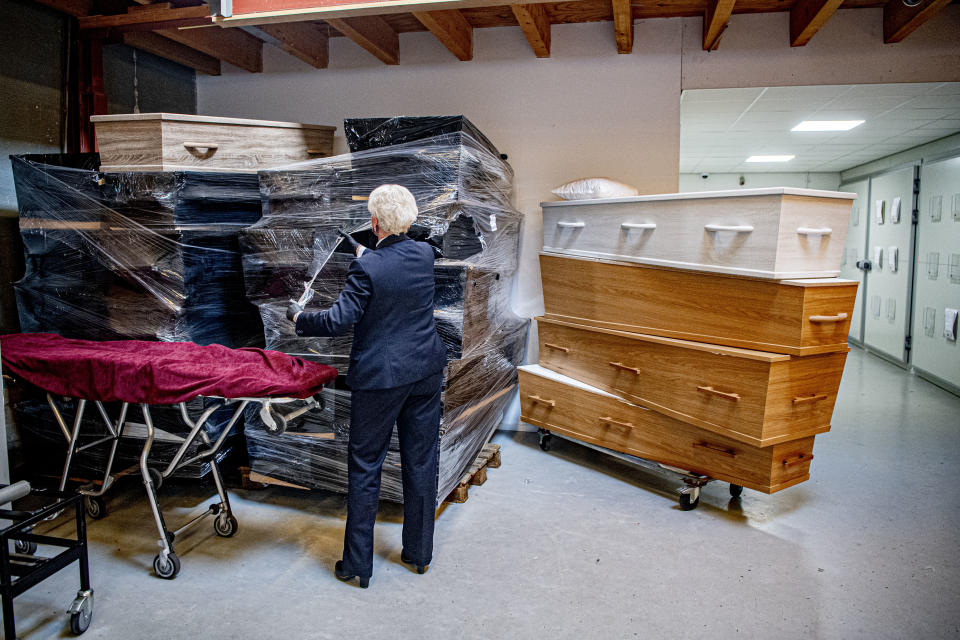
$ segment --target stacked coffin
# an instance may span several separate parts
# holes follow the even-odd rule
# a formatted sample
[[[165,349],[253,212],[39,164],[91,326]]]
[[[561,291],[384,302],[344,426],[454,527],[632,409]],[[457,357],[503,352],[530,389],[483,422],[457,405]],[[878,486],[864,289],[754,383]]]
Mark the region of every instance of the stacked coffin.
[[[853,194],[780,188],[550,203],[543,204],[544,250],[540,257],[546,315],[538,319],[540,364],[520,368],[522,418],[543,430],[770,494],[808,479],[815,434],[828,431],[846,356],[848,332],[857,283],[837,278]]]
[[[80,339],[185,341],[234,347],[263,346],[262,327],[257,309],[246,300],[239,246],[239,231],[261,218],[260,193],[256,170],[266,163],[283,163],[312,157],[308,152],[330,155],[333,128],[164,114],[95,117],[101,153],[12,157],[26,267],[24,277],[15,284],[21,328],[25,332],[49,332]],[[59,475],[63,458],[50,455],[51,450],[67,446],[40,390],[19,388],[14,412],[31,462]],[[184,429],[177,407],[156,407],[151,411],[159,433],[153,452],[156,460],[169,460],[179,446]],[[117,465],[132,465],[138,460],[146,426],[128,420],[117,455]],[[76,467],[103,472],[109,447],[92,447],[74,456]],[[209,471],[209,463],[196,463],[179,471],[178,476],[201,477]],[[220,431],[232,412],[214,415],[205,425],[209,435]],[[103,429],[98,416],[88,411],[82,431],[92,434]],[[51,399],[66,416],[76,412],[72,400]],[[194,415],[202,410],[202,399],[187,404]]]
[[[279,436],[248,428],[247,441],[254,476],[262,481],[345,492],[351,392],[344,380],[349,362],[352,335],[330,338],[298,337],[284,313],[290,301],[312,290],[308,309],[327,309],[337,299],[353,256],[338,244],[337,229],[344,229],[369,247],[376,242],[369,229],[368,194],[382,183],[406,185],[416,198],[420,215],[408,235],[431,245],[435,254],[435,320],[447,351],[440,447],[439,498],[447,496],[496,429],[516,383],[516,366],[522,358],[527,324],[512,314],[508,305],[512,276],[517,267],[520,215],[509,203],[513,172],[493,146],[465,117],[346,120],[345,129],[352,153],[259,174],[265,211],[261,221],[243,232],[244,267],[248,298],[259,307],[267,347],[336,367],[342,374],[334,387],[325,391],[323,409],[306,414]],[[395,434],[383,468],[381,496],[390,501],[403,501],[399,453]],[[253,412],[246,417],[248,425],[260,420]]]

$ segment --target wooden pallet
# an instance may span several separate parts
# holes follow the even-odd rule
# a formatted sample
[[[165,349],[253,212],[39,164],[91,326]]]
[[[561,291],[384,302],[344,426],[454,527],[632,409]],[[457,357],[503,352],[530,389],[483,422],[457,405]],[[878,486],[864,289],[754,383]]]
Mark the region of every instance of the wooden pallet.
[[[474,462],[462,477],[457,487],[450,493],[444,502],[463,503],[467,501],[470,485],[483,485],[487,478],[487,468],[497,468],[501,466],[500,444],[487,443],[480,452]]]

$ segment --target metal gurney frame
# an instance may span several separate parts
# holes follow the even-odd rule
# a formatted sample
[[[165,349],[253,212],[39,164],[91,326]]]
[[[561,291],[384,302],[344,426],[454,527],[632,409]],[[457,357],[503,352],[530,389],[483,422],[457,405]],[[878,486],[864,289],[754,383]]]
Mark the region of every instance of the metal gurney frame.
[[[174,539],[209,516],[215,516],[214,532],[221,537],[232,537],[239,526],[231,510],[229,500],[216,458],[236,422],[250,403],[259,403],[261,417],[271,433],[283,433],[288,422],[313,409],[324,406],[318,392],[306,399],[281,397],[259,398],[226,398],[211,396],[195,396],[218,401],[204,409],[195,420],[190,417],[185,402],[176,403],[180,410],[180,417],[191,430],[183,440],[173,458],[163,470],[149,466],[149,456],[156,435],[149,404],[140,404],[147,434],[139,460],[139,467],[159,536],[160,553],[153,560],[154,571],[160,578],[173,579],[179,574],[181,561],[174,551]],[[88,499],[87,508],[102,516],[104,512],[101,497],[117,478],[112,469],[116,450],[123,433],[130,403],[122,402],[117,422],[111,420],[103,402],[93,400],[109,434],[80,446],[81,426],[88,399],[76,398],[77,406],[71,430],[67,424],[51,393],[46,393],[47,400],[57,423],[67,439],[68,448],[59,490],[64,491],[68,479],[73,454],[110,441],[111,447],[101,486],[98,490],[88,484],[79,490]],[[157,492],[164,481],[180,469],[196,462],[209,462],[213,479],[220,502],[209,505],[205,512],[193,518],[174,531],[168,529],[157,499]],[[232,416],[215,441],[204,430],[205,423],[218,409],[235,404]],[[279,412],[274,405],[301,401],[304,405],[286,413]],[[186,453],[199,437],[207,448],[186,459]]]

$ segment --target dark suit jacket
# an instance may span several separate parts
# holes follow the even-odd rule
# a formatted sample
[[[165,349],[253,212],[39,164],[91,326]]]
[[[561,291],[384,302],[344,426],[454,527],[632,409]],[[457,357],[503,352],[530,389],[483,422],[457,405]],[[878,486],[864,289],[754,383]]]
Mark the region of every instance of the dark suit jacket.
[[[351,388],[358,390],[393,388],[414,382],[441,371],[445,365],[445,349],[437,332],[434,320],[434,253],[427,244],[414,241],[402,234],[385,237],[375,250],[367,250],[351,263],[345,285],[336,302],[330,309],[318,312],[302,312],[297,319],[296,332],[298,336],[337,336],[354,328],[354,335],[347,381]]]

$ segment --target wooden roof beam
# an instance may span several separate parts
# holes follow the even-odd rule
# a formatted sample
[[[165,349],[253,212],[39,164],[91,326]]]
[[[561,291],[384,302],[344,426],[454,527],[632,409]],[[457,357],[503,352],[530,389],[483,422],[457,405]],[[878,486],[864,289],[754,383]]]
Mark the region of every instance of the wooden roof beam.
[[[208,75],[221,75],[221,65],[218,59],[152,32],[137,32],[122,33],[121,40],[123,44],[145,51]]]
[[[329,60],[329,31],[327,27],[312,23],[305,22],[301,23],[285,23],[261,25],[257,27],[266,34],[276,40],[278,46],[289,54],[319,69],[327,68]]]
[[[399,40],[398,35],[383,18],[376,16],[363,16],[350,18],[330,18],[326,20],[331,26],[386,64],[391,65],[399,65]]]
[[[93,0],[36,0],[37,3],[67,14],[76,17],[84,17],[88,15],[92,8]]]
[[[535,55],[539,58],[550,58],[551,22],[543,4],[513,4],[511,8]]]
[[[631,0],[612,0],[612,4],[617,50],[619,54],[628,54],[632,52],[634,27],[633,22]]]
[[[883,18],[883,26],[884,40],[886,44],[900,42],[950,3],[951,0],[925,0],[915,7],[908,7],[900,0],[889,0],[884,7]]]
[[[473,56],[472,43],[473,28],[459,10],[444,10],[443,11],[413,12],[414,16],[455,56],[462,61],[471,61]]]
[[[78,18],[80,30],[109,29],[119,32],[132,31],[152,31],[160,29],[171,29],[183,26],[198,26],[212,23],[208,5],[174,8],[170,3],[159,3],[140,6],[130,6],[126,14],[89,16]]]
[[[213,57],[253,73],[263,72],[262,55],[262,41],[239,29],[225,29],[217,27],[201,29],[180,29],[164,30],[157,32],[162,36]]]
[[[816,32],[820,29],[842,4],[844,0],[798,0],[790,12],[790,38],[792,47],[802,46],[806,45]]]
[[[727,28],[735,2],[735,0],[708,0],[707,9],[705,13],[703,27],[703,50],[708,51],[716,50],[723,32]]]

